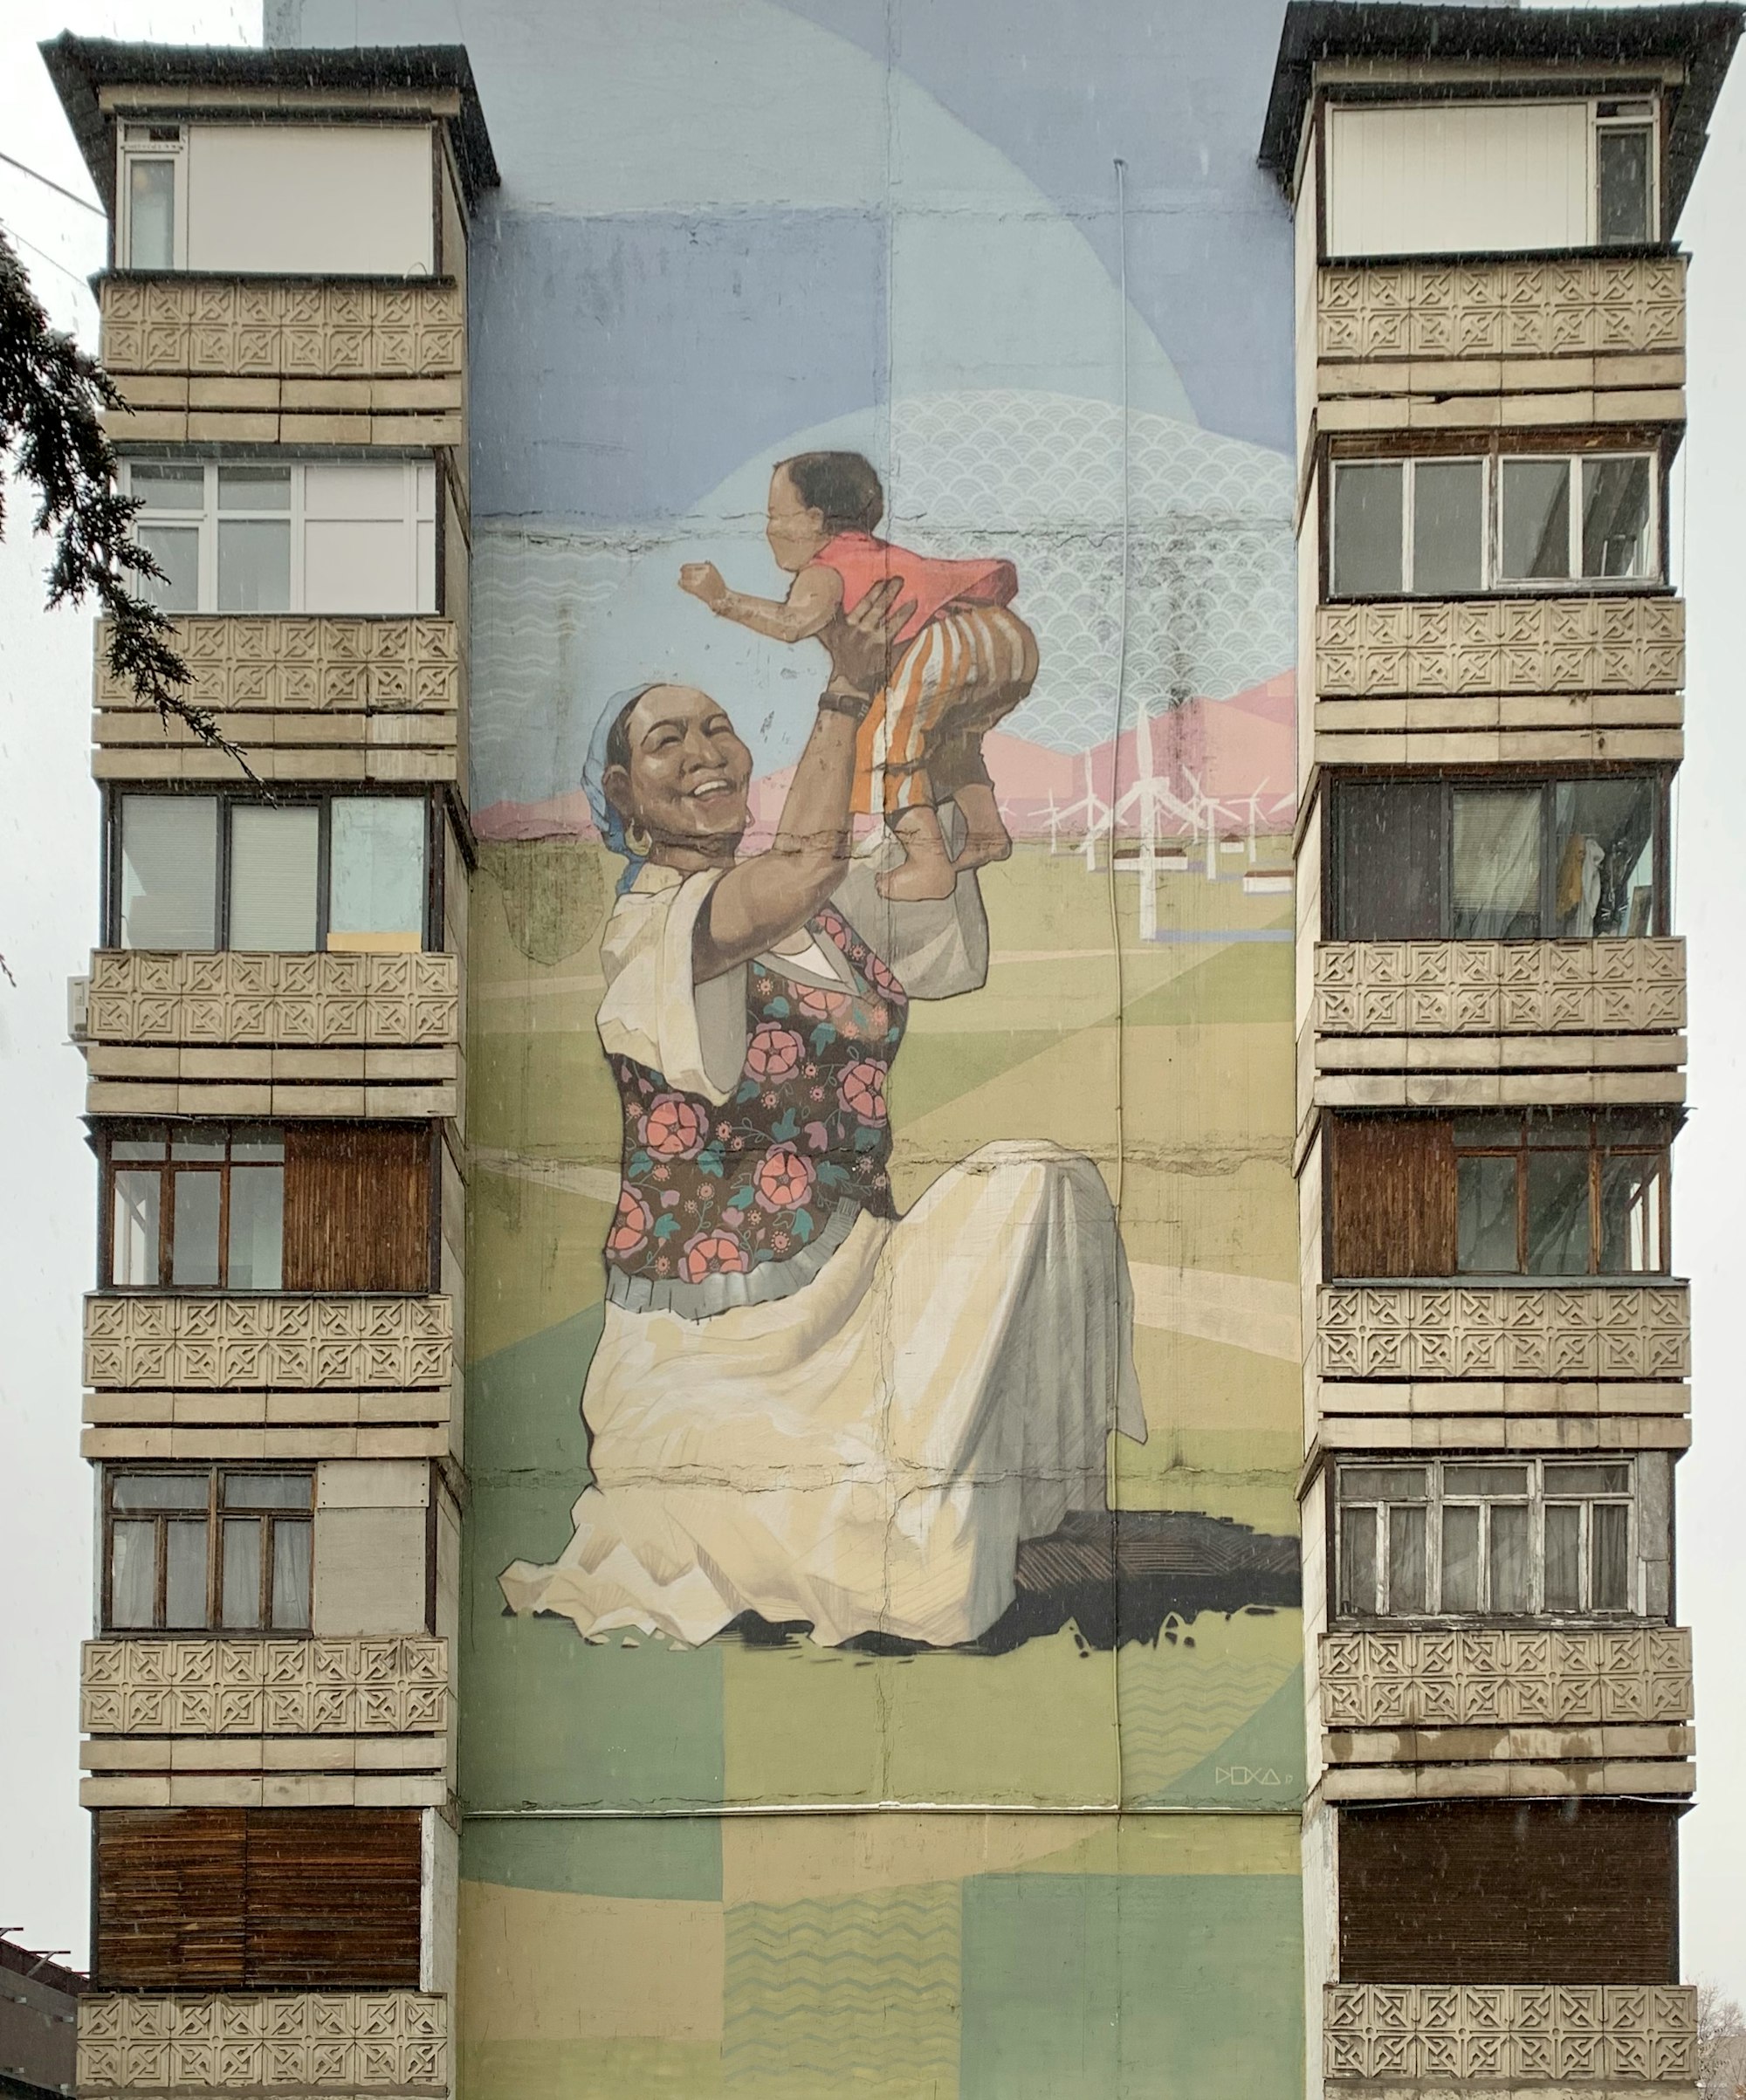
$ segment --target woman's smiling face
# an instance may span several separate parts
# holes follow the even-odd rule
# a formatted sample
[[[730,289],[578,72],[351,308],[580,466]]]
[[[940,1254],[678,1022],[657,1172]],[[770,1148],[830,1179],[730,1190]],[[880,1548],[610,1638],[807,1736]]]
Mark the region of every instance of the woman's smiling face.
[[[656,843],[709,849],[736,843],[748,825],[747,792],[752,774],[752,756],[718,703],[699,690],[657,685],[639,697],[628,721],[629,765],[608,767],[602,782],[609,799],[627,820],[642,826]]]

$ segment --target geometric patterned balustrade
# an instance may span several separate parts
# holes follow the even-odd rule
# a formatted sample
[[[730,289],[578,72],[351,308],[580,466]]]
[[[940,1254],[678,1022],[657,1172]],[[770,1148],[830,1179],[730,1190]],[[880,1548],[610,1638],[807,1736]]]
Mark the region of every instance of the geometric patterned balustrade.
[[[92,953],[82,1041],[133,1045],[365,1047],[440,1047],[456,1041],[459,1013],[457,957],[451,954],[192,952],[100,950]]]
[[[410,1635],[399,1637],[313,1637],[299,1640],[114,1639],[87,1642],[83,1650],[81,1726],[89,1735],[409,1734],[441,1733],[447,1720],[447,1651],[442,1638]]]
[[[92,1294],[86,1299],[84,1380],[92,1389],[347,1390],[447,1386],[454,1370],[451,1300],[443,1296],[175,1296],[129,1293]]]
[[[448,2007],[443,1999],[410,1992],[88,1995],[79,2002],[77,2077],[81,2094],[184,2092],[192,2088],[277,2094],[442,2093],[448,2090]]]
[[[168,640],[189,668],[189,700],[223,712],[269,712],[339,717],[362,713],[453,713],[457,704],[461,671],[457,623],[441,616],[183,615],[175,621]],[[116,677],[107,663],[109,630],[100,623],[96,631],[96,706],[107,711],[139,707],[128,682]]]
[[[1593,596],[1576,599],[1488,599],[1322,605],[1316,614],[1315,682],[1317,698],[1677,692],[1684,683],[1684,605],[1671,596]]]
[[[1632,1987],[1332,1984],[1324,1991],[1324,2072],[1328,2081],[1477,2081],[1541,2083],[1550,2081],[1689,2082],[1695,2077],[1696,1995],[1687,1987]]]
[[[1330,1729],[1584,1726],[1683,1723],[1693,1712],[1690,1636],[1687,1629],[1659,1627],[1588,1630],[1468,1629],[1336,1632],[1322,1637],[1321,1703],[1323,1726]]]
[[[1319,1293],[1316,1327],[1317,1370],[1324,1379],[1681,1380],[1689,1376],[1689,1300],[1684,1283],[1546,1287],[1432,1284],[1323,1287]]]
[[[301,281],[192,276],[148,278],[111,274],[99,283],[102,357],[113,374],[207,375],[224,378],[295,377],[332,381],[351,379],[427,379],[461,373],[465,317],[461,289],[452,282]]]
[[[1423,1034],[1434,1035],[1677,1031],[1685,1026],[1685,955],[1682,939],[1639,937],[1543,942],[1347,942],[1319,944],[1316,948],[1313,1026],[1318,1034],[1343,1036]]]

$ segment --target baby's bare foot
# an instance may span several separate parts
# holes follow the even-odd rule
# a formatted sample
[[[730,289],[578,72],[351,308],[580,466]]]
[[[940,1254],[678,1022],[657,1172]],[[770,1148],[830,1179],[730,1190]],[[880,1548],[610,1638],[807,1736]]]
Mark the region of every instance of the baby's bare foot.
[[[911,852],[901,865],[877,877],[876,886],[880,895],[892,901],[938,901],[952,896],[957,878],[954,865],[945,854]]]
[[[995,834],[970,834],[952,863],[953,869],[959,874],[1009,858],[1013,849],[1011,837],[1003,830]]]

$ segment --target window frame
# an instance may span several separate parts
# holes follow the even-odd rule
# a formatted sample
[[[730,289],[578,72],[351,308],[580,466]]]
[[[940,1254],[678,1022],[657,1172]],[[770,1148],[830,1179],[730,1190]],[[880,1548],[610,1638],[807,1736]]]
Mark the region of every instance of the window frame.
[[[232,1158],[237,1140],[278,1141],[282,1204],[285,1163],[283,1123],[266,1121],[149,1122],[130,1119],[105,1123],[99,1134],[99,1289],[126,1294],[182,1294],[253,1297],[282,1295],[283,1287],[233,1286],[228,1280],[230,1186],[233,1167],[272,1163]],[[160,1175],[157,1281],[123,1285],[114,1280],[115,1178],[117,1172],[148,1172],[155,1163]],[[216,1175],[220,1190],[217,1235],[219,1280],[210,1283],[175,1283],[167,1276],[174,1259],[175,1186],[177,1175]],[[172,1151],[177,1137],[223,1138],[225,1151],[220,1162],[175,1162]],[[164,1155],[160,1162],[115,1159],[114,1146],[118,1142],[161,1142]]]
[[[148,118],[125,119],[117,125],[117,181],[113,262],[118,271],[149,276],[176,273],[186,271],[188,203],[188,141],[186,126],[178,120],[156,120]],[[168,271],[135,265],[132,260],[131,165],[135,160],[167,160],[173,163],[172,259]]]
[[[1665,594],[1670,589],[1667,564],[1669,465],[1666,445],[1655,434],[1620,431],[1549,444],[1545,433],[1512,434],[1510,442],[1470,437],[1432,444],[1406,439],[1380,446],[1358,439],[1327,439],[1321,484],[1321,603],[1332,606],[1404,603],[1448,604],[1496,598]],[[1573,571],[1579,569],[1583,526],[1582,486],[1587,465],[1623,459],[1646,459],[1650,475],[1646,567],[1642,575],[1617,577],[1571,574],[1557,578],[1512,579],[1502,574],[1504,463],[1560,462],[1575,488],[1570,504],[1569,536]],[[1411,584],[1414,557],[1413,502],[1419,465],[1477,462],[1482,470],[1481,582],[1473,592],[1454,595],[1417,591]],[[1402,467],[1400,590],[1384,593],[1337,593],[1338,511],[1337,487],[1343,470],[1380,466]]]
[[[1326,1504],[1330,1624],[1344,1629],[1491,1623],[1608,1626],[1664,1623],[1647,1607],[1644,1530],[1645,1479],[1635,1454],[1598,1451],[1584,1453],[1348,1453],[1331,1458]],[[1385,1602],[1368,1610],[1347,1603],[1344,1510],[1369,1509],[1378,1513],[1373,1553],[1378,1596],[1385,1600],[1389,1566],[1387,1511],[1395,1506],[1419,1508],[1426,1512],[1425,1562],[1427,1608],[1421,1611],[1392,1611]],[[1533,1598],[1524,1612],[1499,1612],[1489,1603],[1489,1511],[1495,1505],[1523,1503],[1529,1511],[1529,1560]],[[1475,1610],[1442,1608],[1442,1513],[1447,1506],[1475,1506],[1481,1509],[1477,1546],[1479,1605]],[[1581,1591],[1589,1600],[1574,1609],[1546,1607],[1545,1509],[1573,1502],[1582,1506],[1578,1579]],[[1626,1507],[1626,1569],[1630,1601],[1624,1608],[1593,1604],[1592,1508],[1600,1505]],[[1426,1475],[1425,1499],[1344,1499],[1341,1486],[1346,1473],[1394,1469],[1417,1470]],[[1526,1497],[1447,1493],[1442,1485],[1446,1470],[1476,1466],[1524,1467],[1529,1476]],[[1557,1468],[1581,1465],[1623,1465],[1627,1478],[1624,1489],[1577,1494],[1556,1487]],[[1554,1486],[1548,1487],[1547,1467],[1554,1468]]]
[[[1671,922],[1671,769],[1665,765],[1626,764],[1557,771],[1496,767],[1487,772],[1420,769],[1406,773],[1355,767],[1344,770],[1332,786],[1328,820],[1323,826],[1322,896],[1326,902],[1324,940],[1340,942],[1367,938],[1346,931],[1355,916],[1348,902],[1349,863],[1344,844],[1351,816],[1348,788],[1383,786],[1434,787],[1440,791],[1439,933],[1413,937],[1454,943],[1454,795],[1461,788],[1537,787],[1543,795],[1540,931],[1526,940],[1669,938]],[[1564,935],[1557,930],[1557,796],[1559,788],[1609,779],[1647,781],[1653,796],[1651,923],[1642,934]]]
[[[445,845],[440,792],[421,785],[405,787],[391,783],[368,783],[354,790],[285,786],[274,789],[273,806],[279,808],[315,806],[319,811],[315,949],[280,952],[348,953],[440,952],[443,944]],[[332,885],[332,808],[338,800],[419,801],[425,809],[423,916],[416,950],[328,949]],[[104,800],[101,947],[129,952],[157,952],[150,950],[127,950],[123,937],[122,892],[124,803],[129,798],[155,797],[216,801],[219,804],[215,863],[214,946],[207,949],[173,951],[196,953],[255,952],[230,948],[230,878],[234,807],[265,806],[258,791],[222,782],[179,784],[122,781],[109,784]]]
[[[108,1463],[102,1467],[100,1491],[100,1619],[101,1637],[162,1639],[215,1638],[303,1639],[312,1637],[315,1572],[314,1529],[318,1486],[317,1465],[311,1461],[193,1465],[131,1460]],[[154,1624],[148,1627],[119,1626],[113,1610],[115,1486],[128,1476],[205,1478],[206,1609],[203,1625],[170,1627],[162,1623],[167,1613],[167,1525],[179,1515],[183,1522],[194,1520],[196,1509],[119,1512],[121,1521],[151,1521],[155,1527]],[[254,1516],[262,1523],[260,1623],[252,1627],[226,1625],[223,1618],[223,1525]],[[274,1531],[280,1522],[303,1526],[309,1531],[309,1580],[302,1626],[276,1626],[271,1623]],[[310,1492],[307,1510],[225,1508],[224,1485],[228,1479],[290,1475],[307,1479]]]
[[[1461,1279],[1552,1285],[1585,1278],[1601,1281],[1672,1278],[1671,1255],[1673,1117],[1667,1115],[1666,1132],[1659,1143],[1640,1141],[1605,1142],[1608,1110],[1573,1109],[1557,1111],[1572,1125],[1581,1118],[1587,1127],[1585,1145],[1533,1143],[1535,1116],[1547,1113],[1531,1108],[1515,1113],[1516,1134],[1506,1142],[1511,1110],[1490,1110],[1452,1116],[1451,1145],[1458,1181],[1463,1157],[1506,1157],[1516,1161],[1516,1267],[1505,1271],[1461,1267],[1457,1243],[1457,1274]],[[1529,1243],[1529,1162],[1534,1157],[1582,1152],[1586,1158],[1589,1266],[1584,1271],[1534,1271],[1528,1266]],[[1602,1246],[1601,1181],[1603,1163],[1612,1157],[1653,1159],[1659,1163],[1656,1231],[1660,1265],[1652,1269],[1604,1269],[1599,1266]],[[1494,1118],[1499,1128],[1495,1144],[1461,1139],[1461,1124]],[[1652,1121],[1658,1114],[1654,1108],[1616,1112]]]

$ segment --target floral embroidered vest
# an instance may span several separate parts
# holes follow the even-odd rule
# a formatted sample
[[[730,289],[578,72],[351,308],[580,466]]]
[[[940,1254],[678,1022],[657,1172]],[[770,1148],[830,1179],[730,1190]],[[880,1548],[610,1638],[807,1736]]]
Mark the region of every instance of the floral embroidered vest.
[[[828,989],[791,978],[763,957],[746,965],[747,1046],[739,1086],[725,1106],[670,1087],[663,1075],[620,1054],[609,1057],[623,1110],[622,1188],[605,1252],[609,1300],[635,1310],[670,1310],[693,1318],[791,1294],[815,1275],[863,1211],[891,1216],[886,1080],[907,1021],[907,999],[895,977],[835,910],[825,906],[808,923],[818,945],[842,957],[855,988]]]

